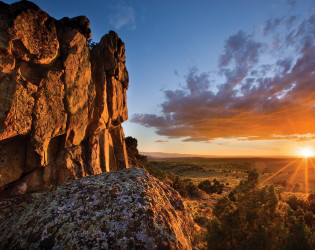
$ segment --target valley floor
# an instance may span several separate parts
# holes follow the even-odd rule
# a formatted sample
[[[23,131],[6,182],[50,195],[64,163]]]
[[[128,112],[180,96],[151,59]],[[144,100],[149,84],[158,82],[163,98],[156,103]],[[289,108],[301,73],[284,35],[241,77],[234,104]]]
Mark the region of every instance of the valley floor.
[[[207,232],[206,226],[209,221],[214,218],[213,210],[219,199],[229,194],[231,190],[238,186],[241,180],[246,180],[249,172],[256,169],[259,174],[259,179],[260,187],[267,185],[273,185],[279,200],[287,200],[294,195],[299,199],[305,200],[310,193],[315,193],[315,166],[312,159],[274,158],[176,158],[172,159],[155,159],[148,162],[149,170],[157,177],[173,185],[181,193],[192,213],[194,218],[198,225],[198,234],[196,246],[199,249],[206,249],[205,237]],[[197,195],[192,195],[189,193],[191,189],[192,183],[197,187],[202,182],[209,180],[212,184],[216,181],[222,185],[222,189],[218,192],[206,192],[199,190]],[[183,180],[183,185],[179,180]],[[184,189],[187,188],[188,194]]]

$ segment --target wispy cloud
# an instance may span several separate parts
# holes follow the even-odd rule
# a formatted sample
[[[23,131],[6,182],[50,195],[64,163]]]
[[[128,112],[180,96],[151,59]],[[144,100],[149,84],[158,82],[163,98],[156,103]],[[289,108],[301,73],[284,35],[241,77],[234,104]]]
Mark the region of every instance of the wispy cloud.
[[[266,139],[281,140],[285,139],[296,140],[308,140],[314,138],[315,130],[315,47],[315,16],[310,16],[298,22],[296,18],[281,18],[266,22],[263,31],[267,34],[277,35],[279,42],[277,49],[271,46],[272,39],[260,40],[252,34],[240,31],[228,38],[225,43],[224,50],[218,61],[218,72],[225,77],[225,81],[217,86],[218,92],[210,91],[212,82],[208,73],[199,73],[198,69],[192,68],[185,77],[186,85],[175,90],[164,90],[165,100],[161,105],[162,109],[160,115],[152,114],[137,114],[132,117],[131,121],[147,127],[154,127],[158,135],[181,138],[185,141],[207,141],[219,138],[235,138],[241,140],[259,140]],[[297,24],[294,28],[287,26],[288,20]],[[281,32],[276,32],[281,26]]]
[[[296,6],[295,5],[297,1],[298,0],[286,0],[286,3],[291,6],[294,7],[292,6]]]
[[[113,14],[109,16],[109,21],[112,26],[117,30],[118,30],[125,26],[131,29],[135,29],[136,27],[136,20],[135,9],[132,7],[125,4],[120,4],[122,3],[118,4],[117,4],[112,7],[113,11]]]
[[[265,35],[275,30],[281,22],[281,19],[279,18],[272,18],[267,20],[265,25],[264,28],[264,33]],[[292,19],[291,22],[293,21]]]
[[[166,143],[170,141],[166,140],[157,140],[154,142],[159,143]]]

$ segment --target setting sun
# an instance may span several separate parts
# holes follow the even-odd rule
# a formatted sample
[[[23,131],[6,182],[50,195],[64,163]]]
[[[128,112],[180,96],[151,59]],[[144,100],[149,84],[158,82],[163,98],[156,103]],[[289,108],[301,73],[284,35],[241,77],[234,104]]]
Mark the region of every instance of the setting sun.
[[[312,148],[308,147],[302,147],[304,148],[300,148],[298,154],[300,156],[306,158],[313,157],[314,155],[314,150]]]

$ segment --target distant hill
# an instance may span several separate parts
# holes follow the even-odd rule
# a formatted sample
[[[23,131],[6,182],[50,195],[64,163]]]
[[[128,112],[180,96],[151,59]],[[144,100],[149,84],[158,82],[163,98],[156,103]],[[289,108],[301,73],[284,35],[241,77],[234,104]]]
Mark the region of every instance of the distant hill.
[[[153,152],[140,152],[141,155],[145,155],[150,159],[160,158],[164,159],[173,158],[296,158],[296,156],[228,156],[208,155],[188,154],[173,153]]]
[[[206,155],[188,154],[172,153],[154,152],[140,152],[140,154],[148,156],[148,158],[185,158],[196,157],[213,158],[217,157],[219,156],[211,155]]]

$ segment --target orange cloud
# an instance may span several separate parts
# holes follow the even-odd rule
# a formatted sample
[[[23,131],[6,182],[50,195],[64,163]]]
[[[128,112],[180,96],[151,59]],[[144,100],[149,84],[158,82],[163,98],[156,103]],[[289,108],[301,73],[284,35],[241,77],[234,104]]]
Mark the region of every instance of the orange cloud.
[[[157,134],[170,137],[182,137],[184,141],[207,141],[219,138],[239,138],[239,140],[256,140],[275,139],[306,140],[313,139],[315,134],[315,38],[311,35],[315,29],[315,15],[302,21],[296,29],[287,34],[283,40],[284,45],[295,50],[295,57],[281,57],[272,64],[259,64],[261,56],[268,52],[265,44],[254,40],[252,36],[241,31],[227,39],[224,51],[219,60],[218,66],[221,74],[225,76],[226,80],[223,84],[217,85],[218,91],[214,92],[209,89],[211,82],[207,73],[198,74],[196,69],[190,70],[186,77],[186,86],[180,89],[164,91],[166,100],[161,104],[162,110],[162,115],[150,114],[137,114],[132,117],[131,121],[147,127],[155,128]],[[268,30],[275,29],[289,20],[278,19],[272,23],[267,23]]]

